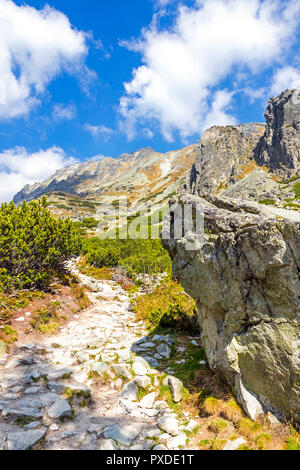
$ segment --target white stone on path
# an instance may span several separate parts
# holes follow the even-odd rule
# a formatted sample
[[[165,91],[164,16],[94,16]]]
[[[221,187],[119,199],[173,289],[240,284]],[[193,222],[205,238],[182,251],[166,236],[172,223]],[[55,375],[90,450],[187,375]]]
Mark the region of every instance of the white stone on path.
[[[157,424],[160,429],[165,432],[174,436],[178,435],[179,432],[178,427],[178,420],[174,417],[170,415],[165,415],[158,420]]]
[[[247,444],[247,442],[246,440],[242,438],[239,438],[233,441],[228,440],[224,448],[222,449],[225,450],[232,451],[236,450],[241,446]]]
[[[135,401],[137,400],[138,388],[134,382],[129,382],[129,383],[125,385],[120,394],[120,396],[122,399],[126,399],[131,401]]]
[[[118,448],[115,442],[111,439],[104,439],[100,441],[99,446],[99,450],[102,451],[109,451],[118,450]]]
[[[153,393],[148,394],[142,398],[139,402],[139,407],[144,408],[149,408],[149,409],[154,407],[154,404],[156,396],[156,392],[151,392]]]

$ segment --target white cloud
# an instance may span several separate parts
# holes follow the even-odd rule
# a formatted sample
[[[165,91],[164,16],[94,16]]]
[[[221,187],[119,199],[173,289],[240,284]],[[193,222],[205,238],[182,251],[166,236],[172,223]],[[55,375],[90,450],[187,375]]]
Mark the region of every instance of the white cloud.
[[[84,129],[90,133],[93,137],[97,137],[101,136],[105,139],[109,139],[112,135],[114,133],[113,129],[109,128],[104,125],[92,125],[87,123],[84,125]]]
[[[262,71],[276,62],[293,42],[293,38],[298,24],[300,9],[300,0],[290,0],[284,3],[277,0],[199,0],[194,8],[180,6],[173,29],[159,29],[157,21],[153,21],[148,29],[144,29],[141,38],[129,44],[123,42],[130,50],[141,53],[143,65],[133,70],[132,80],[124,84],[125,93],[120,102],[121,126],[130,140],[135,137],[139,126],[153,127],[158,126],[166,139],[172,141],[174,131],[178,131],[183,139],[195,134],[200,134],[210,118],[216,115],[224,122],[232,120],[232,116],[226,115],[219,92],[214,92],[214,87],[219,87],[223,80],[233,74],[233,89],[241,85],[241,72],[246,73],[248,77]],[[208,102],[213,102],[215,108],[210,109]]]
[[[28,153],[24,147],[17,147],[0,153],[0,202],[4,202],[12,200],[13,196],[27,184],[32,184],[44,180],[53,174],[59,169],[76,162],[74,158],[67,156],[61,148],[57,147],[52,147],[46,150],[41,150],[35,153]]]
[[[206,116],[205,121],[203,125],[203,131],[215,125],[225,126],[228,125],[233,125],[238,123],[235,117],[231,115],[226,113],[227,108],[230,106],[232,98],[232,94],[225,90],[219,91],[215,94],[214,100],[211,106],[211,109]]]
[[[77,110],[76,105],[72,104],[69,105],[57,104],[53,106],[52,116],[55,121],[71,120],[75,118],[77,113]]]
[[[283,91],[287,89],[300,89],[300,68],[298,71],[295,67],[287,66],[277,70],[273,78],[273,82],[271,88],[271,95],[278,95]]]
[[[83,60],[88,51],[86,44],[87,35],[73,28],[68,18],[62,13],[48,6],[38,10],[27,5],[18,6],[11,0],[0,0],[0,82],[5,94],[5,104],[0,105],[0,119],[18,116],[28,113],[32,106],[39,102],[41,94],[51,80],[64,70],[70,73],[77,73],[81,76],[84,69]]]

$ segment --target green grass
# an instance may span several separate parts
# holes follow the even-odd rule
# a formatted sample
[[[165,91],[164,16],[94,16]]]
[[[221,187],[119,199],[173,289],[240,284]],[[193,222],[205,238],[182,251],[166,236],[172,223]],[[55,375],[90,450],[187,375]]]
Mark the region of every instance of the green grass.
[[[296,199],[300,199],[300,182],[299,182],[295,184],[293,190],[294,188],[295,197]]]
[[[61,320],[58,314],[57,309],[61,306],[60,302],[51,302],[48,306],[41,309],[36,310],[33,315],[31,322],[31,326],[36,330],[44,334],[52,334],[59,328]]]
[[[261,204],[268,205],[273,205],[275,204],[275,200],[271,199],[264,199],[257,201]]]

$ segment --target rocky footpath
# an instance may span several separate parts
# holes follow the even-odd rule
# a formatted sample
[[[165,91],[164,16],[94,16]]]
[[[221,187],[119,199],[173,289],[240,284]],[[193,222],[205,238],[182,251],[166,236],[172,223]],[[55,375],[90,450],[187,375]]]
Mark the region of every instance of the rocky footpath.
[[[188,447],[188,434],[198,425],[186,412],[179,416],[169,407],[168,403],[159,399],[159,393],[162,385],[170,388],[174,403],[180,402],[183,384],[164,366],[166,360],[177,350],[173,339],[167,335],[157,335],[147,336],[142,323],[137,323],[131,310],[127,293],[118,284],[108,281],[99,281],[81,274],[73,267],[73,271],[88,288],[92,306],[62,329],[58,334],[37,344],[21,344],[13,354],[0,357],[0,449],[9,450],[41,449],[56,450],[63,449],[104,450],[175,449]],[[189,339],[199,345],[199,337]]]
[[[298,90],[287,90],[278,97],[271,99],[267,111],[267,128],[257,143],[248,156],[254,163],[237,182],[234,176],[241,169],[240,160],[247,146],[247,138],[240,135],[245,132],[245,127],[214,128],[207,133],[199,156],[191,172],[189,190],[172,203],[171,214],[164,227],[164,244],[173,259],[173,273],[197,303],[204,345],[211,368],[226,379],[235,391],[236,397],[250,418],[255,419],[268,411],[275,413],[280,419],[291,419],[300,423],[300,357],[299,353],[300,293],[300,213],[297,204],[293,204],[293,210],[276,207],[276,201],[260,204],[254,200],[269,192],[275,199],[278,193],[272,170],[282,177],[293,177],[290,184],[295,184],[299,170],[300,117],[299,94]],[[190,249],[195,237],[194,231],[186,231],[180,239],[172,239],[174,231],[174,216],[185,206],[197,206],[204,212],[204,232],[198,235],[197,245]],[[219,147],[209,145],[214,133],[219,135]],[[297,190],[287,185],[287,191],[295,191],[294,197],[297,203]],[[217,190],[221,182],[224,187],[222,191]],[[258,169],[257,165],[268,165]]]

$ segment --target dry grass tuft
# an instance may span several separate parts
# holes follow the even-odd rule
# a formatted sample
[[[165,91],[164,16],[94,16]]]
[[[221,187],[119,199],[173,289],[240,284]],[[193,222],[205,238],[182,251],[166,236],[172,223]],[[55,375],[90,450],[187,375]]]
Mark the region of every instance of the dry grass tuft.
[[[234,398],[229,399],[231,400],[225,402],[222,409],[221,414],[223,417],[236,424],[237,423],[244,417],[243,411]]]
[[[202,410],[204,411],[206,415],[215,415],[220,413],[222,409],[224,403],[223,400],[220,400],[215,397],[211,396],[211,397],[206,398],[202,406]]]

